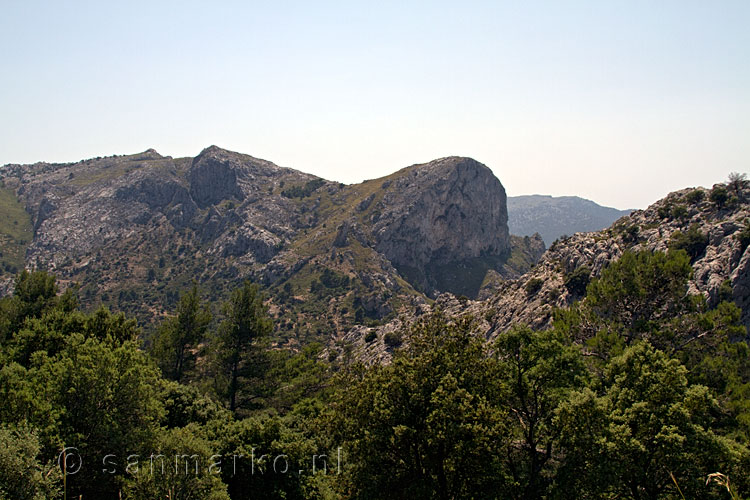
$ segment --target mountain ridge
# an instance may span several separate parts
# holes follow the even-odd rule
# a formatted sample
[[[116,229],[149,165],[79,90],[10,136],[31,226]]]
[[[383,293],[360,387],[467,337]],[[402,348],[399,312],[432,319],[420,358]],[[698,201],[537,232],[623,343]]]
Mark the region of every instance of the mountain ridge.
[[[591,200],[576,196],[555,196],[535,194],[508,197],[509,226],[511,233],[523,236],[530,235],[539,232],[548,247],[558,238],[580,232],[596,231],[608,227],[618,219],[630,213],[634,210],[621,210],[600,205]]]
[[[489,168],[469,158],[448,157],[403,168],[387,176],[347,186],[211,145],[193,158],[171,158],[152,151],[59,164],[6,165],[0,168],[0,178],[7,193],[12,191],[29,215],[33,238],[23,246],[26,266],[53,270],[63,283],[80,283],[83,304],[93,307],[100,303],[138,316],[145,324],[166,314],[189,283],[196,280],[210,297],[220,297],[244,278],[261,282],[271,296],[279,327],[291,339],[312,337],[359,322],[379,321],[430,300],[444,290],[475,297],[490,271],[498,275],[517,276],[536,260],[544,249],[541,241],[509,237],[504,188]],[[4,272],[7,287],[10,272]]]

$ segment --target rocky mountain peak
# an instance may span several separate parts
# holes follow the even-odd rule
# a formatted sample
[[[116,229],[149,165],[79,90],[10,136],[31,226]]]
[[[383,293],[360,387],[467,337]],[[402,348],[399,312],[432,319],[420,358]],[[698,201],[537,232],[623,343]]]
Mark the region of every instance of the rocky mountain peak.
[[[388,191],[378,205],[378,218],[373,226],[376,249],[382,253],[406,276],[426,290],[453,288],[441,282],[444,275],[442,266],[459,264],[482,258],[501,258],[510,248],[505,189],[489,168],[473,159],[460,157],[449,157],[403,169],[387,186]]]

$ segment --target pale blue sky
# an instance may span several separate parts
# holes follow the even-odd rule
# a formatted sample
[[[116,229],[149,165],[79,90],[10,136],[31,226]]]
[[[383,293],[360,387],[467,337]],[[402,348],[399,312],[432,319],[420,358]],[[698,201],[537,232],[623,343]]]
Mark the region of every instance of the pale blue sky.
[[[673,189],[722,181],[730,171],[750,171],[750,1],[729,1],[365,2],[79,2],[0,0],[0,164],[77,160],[95,156],[138,152],[153,147],[166,156],[193,156],[211,143],[346,183],[382,176],[407,165],[449,155],[471,156],[490,166],[511,194],[580,195],[617,208],[644,207]]]

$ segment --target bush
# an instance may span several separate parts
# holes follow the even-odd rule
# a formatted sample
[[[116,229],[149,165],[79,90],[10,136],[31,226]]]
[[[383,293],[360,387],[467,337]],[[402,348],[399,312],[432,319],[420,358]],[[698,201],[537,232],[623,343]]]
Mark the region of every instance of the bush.
[[[533,278],[526,283],[525,288],[527,296],[531,297],[540,291],[543,285],[544,281],[540,278]]]
[[[710,200],[720,209],[724,207],[728,200],[729,195],[727,190],[725,186],[721,185],[715,185],[712,189],[709,196]]]
[[[370,343],[374,341],[377,337],[377,333],[375,331],[371,331],[369,332],[368,332],[364,339],[366,343]]]
[[[727,279],[722,282],[718,291],[719,302],[729,302],[733,301],[733,289],[732,285],[731,280]]]
[[[58,498],[61,493],[61,471],[55,463],[40,463],[41,447],[36,433],[25,425],[17,426],[3,424],[0,428],[0,498],[11,498],[21,500],[34,500],[48,498]]]
[[[288,198],[304,198],[309,196],[316,190],[320,187],[326,183],[323,179],[316,179],[307,182],[303,185],[299,185],[291,187],[282,191],[281,195]]]
[[[637,243],[638,241],[640,229],[637,225],[633,225],[625,226],[622,230],[622,238],[624,242],[629,243]]]
[[[660,219],[670,219],[672,215],[672,204],[668,202],[660,206],[657,210],[657,215],[658,215]]]
[[[686,194],[685,199],[687,203],[693,204],[697,204],[701,202],[705,198],[705,194],[703,190],[699,189],[695,189]]]
[[[734,238],[741,243],[741,250],[744,254],[745,249],[750,245],[750,223],[748,223],[745,228],[741,231],[735,234]]]
[[[683,219],[687,217],[688,213],[687,207],[683,204],[673,205],[671,212],[672,219]]]
[[[691,257],[691,261],[693,261],[703,254],[708,244],[708,235],[703,233],[699,230],[697,225],[693,225],[684,233],[680,231],[675,231],[670,238],[669,247],[672,250],[685,250],[687,254]]]
[[[564,281],[564,285],[570,294],[579,297],[584,296],[591,277],[591,270],[586,266],[584,265],[579,267],[565,277]]]
[[[399,332],[387,332],[384,337],[384,344],[390,348],[396,348],[402,345],[403,341],[402,334]]]

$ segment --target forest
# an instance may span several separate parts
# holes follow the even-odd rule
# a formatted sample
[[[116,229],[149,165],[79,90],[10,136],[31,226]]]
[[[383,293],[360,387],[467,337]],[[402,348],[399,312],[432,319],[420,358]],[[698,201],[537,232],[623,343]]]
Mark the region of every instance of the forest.
[[[104,308],[82,311],[73,286],[62,291],[54,275],[41,271],[22,271],[15,279],[14,292],[0,301],[0,498],[5,499],[357,499],[622,499],[739,498],[750,494],[750,355],[747,332],[729,292],[712,308],[703,295],[690,294],[691,256],[683,247],[664,252],[628,251],[593,278],[582,272],[572,276],[570,285],[580,290],[581,300],[555,312],[553,327],[537,332],[520,323],[490,342],[476,330],[477,317],[449,316],[436,308],[390,338],[392,362],[368,366],[351,356],[329,357],[324,345],[312,343],[293,350],[277,346],[264,292],[256,284],[244,282],[221,304],[209,304],[196,284],[182,292],[176,309],[152,331],[142,331],[133,318]]]

